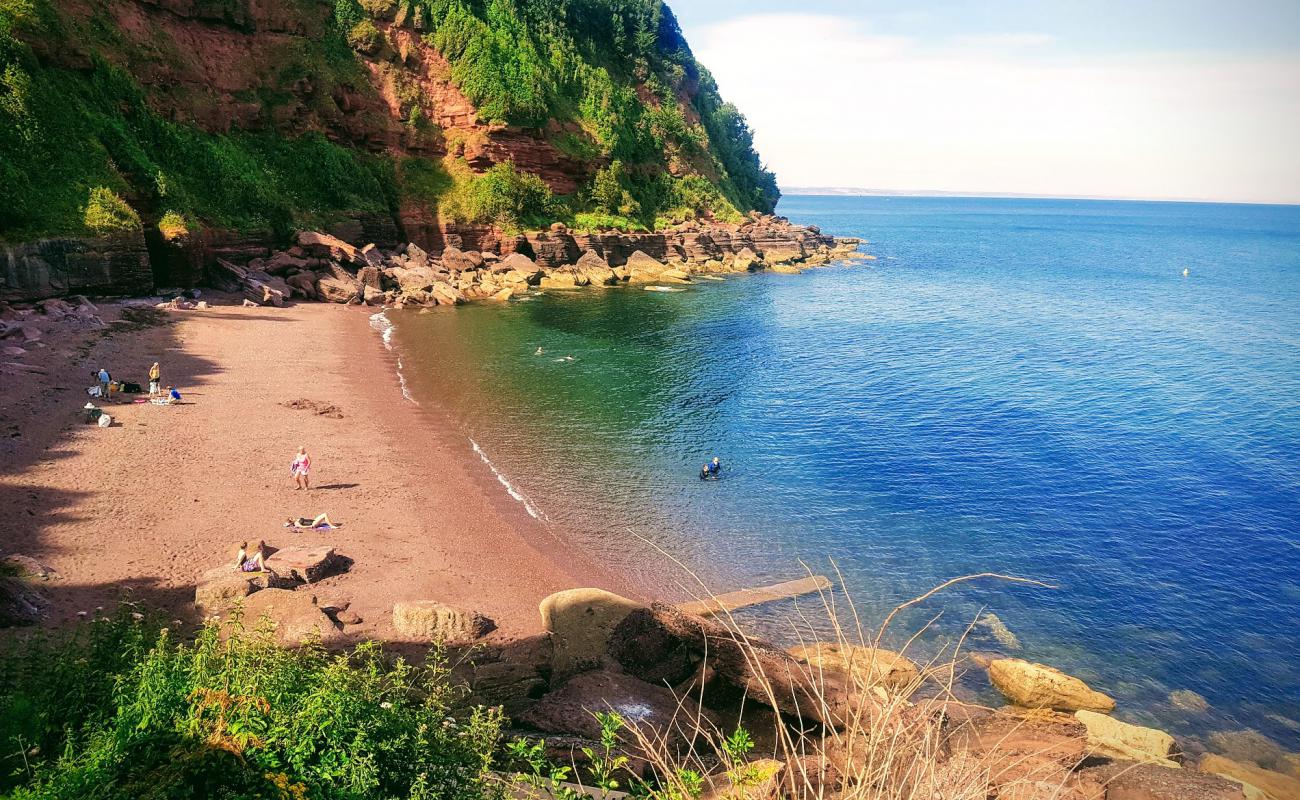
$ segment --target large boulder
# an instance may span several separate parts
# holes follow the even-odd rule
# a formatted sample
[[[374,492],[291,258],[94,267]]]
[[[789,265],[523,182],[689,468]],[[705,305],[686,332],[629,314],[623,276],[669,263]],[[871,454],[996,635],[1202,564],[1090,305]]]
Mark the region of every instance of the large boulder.
[[[546,272],[538,284],[540,289],[572,289],[580,286],[587,285],[587,279],[571,267],[562,267]]]
[[[336,237],[322,232],[302,231],[297,235],[297,242],[298,246],[312,255],[337,261],[353,263],[363,267],[366,263],[356,247]]]
[[[1091,689],[1082,681],[1051,667],[1018,659],[999,659],[991,662],[988,668],[989,677],[995,687],[1014,704],[1027,708],[1049,708],[1061,711],[1091,710],[1106,713],[1115,710],[1115,701],[1106,695]]]
[[[412,601],[395,603],[393,611],[393,623],[398,632],[413,641],[444,644],[449,646],[469,644],[487,635],[496,627],[493,621],[477,611],[460,609],[432,601]]]
[[[1029,712],[1013,709],[1002,709],[993,713],[978,713],[955,725],[946,740],[951,752],[968,754],[985,766],[992,786],[1022,785],[1022,794],[1037,784],[1062,785],[1086,757],[1086,727],[1069,715],[1046,712]]]
[[[605,259],[589,248],[573,267],[578,273],[586,278],[590,285],[599,286],[611,285],[619,282],[619,279]]]
[[[267,588],[248,597],[243,601],[246,625],[251,626],[264,617],[274,622],[278,641],[286,645],[300,645],[316,640],[327,646],[340,644],[343,640],[340,628],[317,604],[317,598],[309,592],[277,588]]]
[[[750,247],[743,247],[741,251],[734,255],[731,260],[731,270],[738,272],[751,271],[761,267],[761,262],[757,254]]]
[[[626,280],[633,283],[655,283],[668,267],[641,250],[636,250],[628,259],[624,267],[626,271]]]
[[[334,575],[346,572],[350,565],[350,561],[336,552],[334,548],[327,545],[310,545],[284,548],[276,551],[265,560],[267,570],[279,576],[299,582],[313,583]]]
[[[607,591],[594,588],[580,588],[558,592],[543,599],[539,606],[544,628],[550,635],[553,644],[552,667],[552,682],[559,682],[580,671],[597,668],[602,665],[612,631],[629,613],[644,605]]]
[[[436,281],[430,288],[429,293],[432,299],[436,304],[441,306],[458,305],[464,303],[466,300],[464,293],[459,289],[444,281]]]
[[[518,252],[509,254],[492,265],[492,272],[499,274],[515,271],[530,276],[539,274],[541,270],[534,260],[523,254]]]
[[[308,269],[308,262],[304,259],[282,251],[274,254],[264,262],[262,269],[269,274],[283,277],[294,271],[300,271]]]
[[[356,282],[342,280],[332,277],[321,277],[317,283],[317,294],[322,301],[343,304],[347,304],[358,297]]]
[[[594,715],[598,712],[615,712],[651,736],[663,737],[674,746],[684,744],[702,721],[706,729],[715,729],[719,721],[709,712],[689,700],[682,701],[668,688],[648,683],[627,675],[600,671],[579,674],[540,699],[535,706],[522,715],[521,721],[544,732],[581,736],[592,739],[600,739],[601,725]]]
[[[476,253],[468,253],[453,246],[447,246],[441,254],[441,262],[446,269],[457,272],[477,270],[482,264],[482,257]]]
[[[316,285],[317,280],[315,274],[311,272],[299,272],[288,276],[285,280],[291,290],[291,294],[299,296],[309,300],[314,300],[319,298]]]
[[[1171,769],[1157,765],[1128,762],[1114,762],[1094,767],[1084,768],[1083,773],[1105,785],[1105,800],[1247,800],[1240,785],[1222,777],[1186,769]]]
[[[291,589],[302,583],[290,577],[278,575],[272,572],[248,573],[236,570],[231,564],[211,568],[199,578],[196,584],[194,604],[197,610],[207,616],[223,614],[237,603],[255,592],[268,588]]]
[[[1093,753],[1112,758],[1154,763],[1170,767],[1177,767],[1178,763],[1174,759],[1180,752],[1173,737],[1166,732],[1123,722],[1107,715],[1085,710],[1075,712],[1075,717],[1086,726],[1089,747]]]
[[[842,726],[848,718],[871,712],[872,695],[853,692],[841,675],[817,672],[774,645],[732,629],[716,621],[685,613],[671,605],[656,603],[649,607],[633,610],[613,629],[608,654],[629,674],[651,683],[679,685],[699,673],[709,674],[788,715],[832,726]]]
[[[851,645],[839,645],[819,642],[811,645],[796,646],[788,652],[818,669],[834,670],[851,677],[855,684],[867,688],[878,686],[894,691],[907,690],[913,687],[921,675],[917,665],[906,657],[889,650]]]
[[[1263,768],[1254,764],[1244,763],[1215,754],[1210,754],[1202,758],[1197,767],[1203,772],[1223,777],[1242,785],[1247,800],[1300,800],[1300,778]]]

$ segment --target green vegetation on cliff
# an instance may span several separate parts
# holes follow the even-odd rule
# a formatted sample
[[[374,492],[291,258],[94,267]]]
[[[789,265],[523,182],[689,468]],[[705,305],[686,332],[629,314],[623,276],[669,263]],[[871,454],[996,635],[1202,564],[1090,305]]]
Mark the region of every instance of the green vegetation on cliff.
[[[732,221],[746,210],[771,211],[778,196],[773,175],[762,167],[743,116],[720,98],[710,75],[696,63],[669,8],[659,0],[332,0],[333,23],[289,39],[236,102],[257,109],[258,125],[198,123],[199,112],[232,98],[132,77],[167,71],[184,60],[180,45],[160,26],[143,35],[120,29],[112,10],[127,0],[97,2],[90,18],[47,0],[0,0],[0,179],[9,199],[0,209],[0,239],[17,240],[55,234],[105,233],[164,225],[170,233],[205,226],[282,234],[297,226],[326,224],[338,215],[396,214],[403,205],[425,206],[444,221],[498,223],[508,228],[535,227],[559,220],[580,227],[648,228],[702,215]],[[538,178],[502,161],[487,171],[453,154],[437,155],[447,140],[428,117],[431,105],[405,56],[394,56],[392,33],[404,25],[449,61],[451,82],[475,105],[480,121],[520,129],[571,159],[577,193],[557,196]],[[382,108],[373,74],[394,76],[407,143],[419,149],[356,143],[337,132],[341,93],[360,92]],[[249,0],[228,0],[215,11],[200,3],[205,20],[216,14],[242,35],[256,37]],[[269,7],[313,25],[323,7],[316,0],[278,0]]]

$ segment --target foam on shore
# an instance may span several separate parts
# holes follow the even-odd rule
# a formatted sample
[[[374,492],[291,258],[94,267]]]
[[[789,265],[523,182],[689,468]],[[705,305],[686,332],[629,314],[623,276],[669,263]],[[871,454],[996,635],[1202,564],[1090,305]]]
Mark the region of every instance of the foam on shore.
[[[392,341],[396,326],[386,317],[386,310],[376,313],[370,317],[371,328],[379,332],[386,349],[391,352],[395,352]],[[396,362],[396,370],[402,395],[408,401],[416,405],[420,405],[410,394],[403,370],[403,363],[399,353]]]
[[[507,477],[499,470],[479,444],[471,436],[469,440],[474,451],[502,485],[510,496],[522,504],[530,516],[540,521],[549,521],[549,517],[534,504],[529,497],[511,483]]]

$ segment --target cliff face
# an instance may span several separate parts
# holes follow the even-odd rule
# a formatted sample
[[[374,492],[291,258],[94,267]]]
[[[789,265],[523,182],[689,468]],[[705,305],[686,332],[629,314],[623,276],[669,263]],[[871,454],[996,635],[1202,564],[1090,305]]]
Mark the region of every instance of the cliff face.
[[[323,227],[375,241],[438,243],[448,226],[487,225],[509,234],[559,221],[583,231],[653,229],[695,218],[736,222],[748,210],[770,211],[777,197],[774,180],[761,166],[742,116],[719,98],[710,76],[696,64],[671,12],[660,0],[12,0],[0,2],[0,180],[13,200],[0,210],[0,241],[18,243],[47,238],[127,237],[147,247],[160,283],[186,283],[205,249],[232,240],[285,241],[295,228]],[[6,282],[18,273],[12,253]],[[10,285],[0,293],[21,294],[24,287]]]

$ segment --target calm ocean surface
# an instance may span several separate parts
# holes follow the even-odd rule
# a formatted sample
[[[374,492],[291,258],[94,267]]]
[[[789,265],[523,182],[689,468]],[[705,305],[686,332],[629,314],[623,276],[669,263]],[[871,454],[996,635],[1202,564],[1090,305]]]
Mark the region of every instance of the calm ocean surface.
[[[1053,663],[1118,698],[1123,719],[1156,723],[1187,736],[1249,727],[1300,750],[1300,207],[1041,200],[789,197],[779,212],[839,235],[863,236],[878,260],[809,271],[801,276],[743,275],[669,295],[626,289],[549,294],[501,307],[473,306],[427,314],[389,312],[413,397],[439,400],[515,494],[558,535],[570,537],[615,567],[672,592],[683,579],[652,547],[670,552],[720,591],[801,576],[800,559],[822,573],[836,566],[867,620],[949,578],[988,570],[1039,579],[1055,590],[986,582],[958,587],[928,602],[906,621],[913,627],[942,612],[920,651],[958,635],[986,608],[1020,640],[1016,651],[979,626],[965,646]],[[1208,715],[1174,709],[1167,694],[1191,688],[1210,702]],[[722,482],[699,482],[698,467],[716,453],[727,467]],[[988,700],[990,689],[972,675],[968,690]]]

